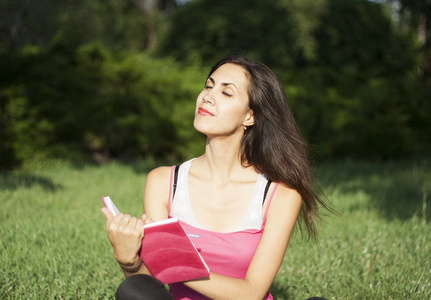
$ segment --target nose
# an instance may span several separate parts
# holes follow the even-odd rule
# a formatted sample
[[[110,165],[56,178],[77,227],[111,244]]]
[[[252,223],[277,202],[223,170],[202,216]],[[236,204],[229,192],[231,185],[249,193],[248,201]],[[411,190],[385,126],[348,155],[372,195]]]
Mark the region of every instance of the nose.
[[[207,92],[209,93],[205,93],[202,98],[202,102],[205,103],[212,105],[213,105],[215,101],[214,102],[214,98],[211,92]]]

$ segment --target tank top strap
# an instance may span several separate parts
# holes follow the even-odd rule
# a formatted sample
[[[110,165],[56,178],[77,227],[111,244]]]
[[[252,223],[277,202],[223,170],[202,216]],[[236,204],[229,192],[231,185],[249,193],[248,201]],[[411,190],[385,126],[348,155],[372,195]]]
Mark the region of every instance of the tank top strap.
[[[169,189],[168,208],[168,215],[172,214],[171,213],[171,209],[172,199],[174,196],[173,194],[175,194],[175,189],[174,185],[176,185],[176,182],[174,182],[174,172],[176,177],[178,171],[178,167],[180,166],[173,165],[171,168],[171,175],[169,181]],[[171,190],[174,189],[173,191]]]
[[[266,217],[272,200],[276,190],[279,184],[280,183],[276,182],[272,192],[268,200],[268,201],[264,215],[263,222],[264,225],[266,221]]]

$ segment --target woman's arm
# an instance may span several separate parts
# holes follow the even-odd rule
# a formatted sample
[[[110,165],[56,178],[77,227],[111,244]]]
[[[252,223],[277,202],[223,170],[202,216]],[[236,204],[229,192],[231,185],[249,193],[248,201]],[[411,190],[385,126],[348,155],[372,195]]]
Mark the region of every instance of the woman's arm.
[[[210,298],[219,299],[262,299],[265,295],[272,283],[279,269],[283,259],[291,233],[298,216],[301,205],[301,197],[296,191],[280,185],[277,189],[269,209],[263,235],[244,279],[237,279],[211,273],[210,279],[191,281],[184,283],[189,287],[205,295]]]
[[[131,272],[126,271],[125,269],[131,269],[135,266],[139,267],[141,260],[138,254],[144,234],[143,226],[150,222],[168,218],[167,205],[169,189],[168,183],[169,183],[170,167],[160,167],[150,172],[147,177],[145,186],[144,199],[144,210],[145,214],[139,219],[120,213],[114,217],[110,211],[106,208],[102,208],[102,212],[106,215],[106,228],[109,239],[113,248],[115,257],[120,264],[124,266],[123,271],[126,277],[136,274],[150,274],[146,266],[142,264],[139,270]]]
[[[144,201],[144,212],[147,216],[149,218],[154,221],[158,221],[163,220],[168,218],[168,203],[169,193],[170,185],[169,187],[170,179],[171,167],[160,167],[151,171],[147,176],[145,186],[143,203]]]

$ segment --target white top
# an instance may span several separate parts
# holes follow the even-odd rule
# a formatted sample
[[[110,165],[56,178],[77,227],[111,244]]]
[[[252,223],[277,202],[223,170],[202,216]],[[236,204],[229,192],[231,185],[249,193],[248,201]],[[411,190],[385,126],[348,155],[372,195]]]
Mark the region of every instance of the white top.
[[[171,208],[170,215],[179,219],[187,223],[192,226],[199,228],[204,229],[197,221],[195,217],[191,206],[188,182],[188,176],[192,160],[194,159],[184,162],[179,168],[177,185]],[[267,179],[263,174],[259,174],[246,216],[243,223],[239,229],[239,231],[247,229],[261,229],[263,218],[262,206],[265,189],[267,183]]]

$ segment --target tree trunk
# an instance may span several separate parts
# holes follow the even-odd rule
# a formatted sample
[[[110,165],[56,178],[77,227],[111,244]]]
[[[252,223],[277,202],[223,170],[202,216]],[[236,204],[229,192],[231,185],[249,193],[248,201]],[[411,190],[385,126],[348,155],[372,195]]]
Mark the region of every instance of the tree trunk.
[[[147,49],[153,49],[156,47],[157,41],[156,23],[157,13],[158,1],[150,0],[132,0],[133,3],[139,8],[147,22]]]

